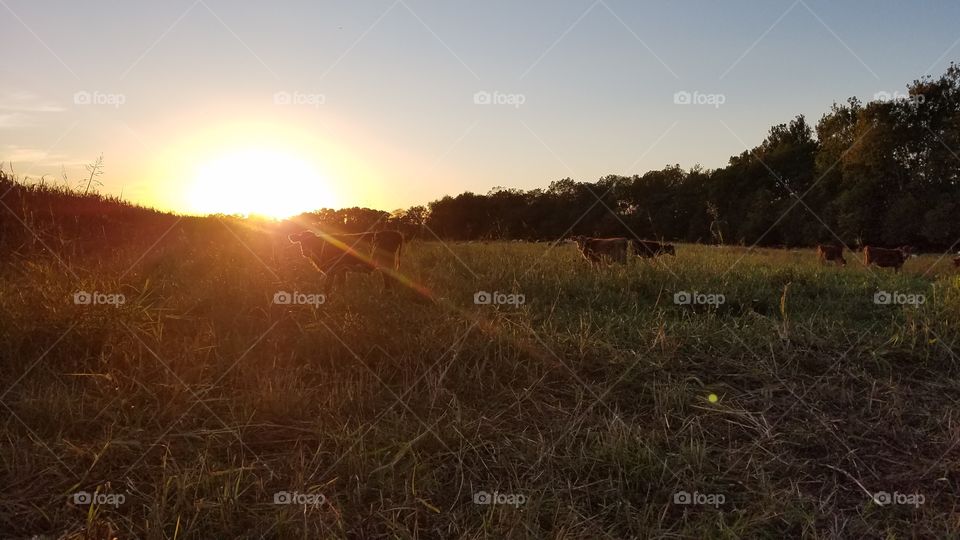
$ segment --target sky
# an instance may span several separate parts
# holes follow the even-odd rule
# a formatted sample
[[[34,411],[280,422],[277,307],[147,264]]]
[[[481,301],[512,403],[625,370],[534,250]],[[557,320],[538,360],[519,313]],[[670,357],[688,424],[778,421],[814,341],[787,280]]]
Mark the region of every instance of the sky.
[[[937,76],[960,57],[960,2],[776,0],[724,1],[531,0],[527,1],[410,0],[250,2],[237,0],[89,1],[0,0],[0,159],[18,175],[79,184],[88,164],[103,154],[102,190],[138,203],[186,213],[225,211],[280,213],[330,206],[364,206],[393,210],[468,191],[485,193],[495,186],[532,189],[566,177],[592,182],[607,174],[633,175],[668,165],[719,167],[731,156],[760,143],[770,127],[804,113],[813,123],[835,102],[854,96],[870,101],[878,92],[905,92],[906,84],[926,74]]]

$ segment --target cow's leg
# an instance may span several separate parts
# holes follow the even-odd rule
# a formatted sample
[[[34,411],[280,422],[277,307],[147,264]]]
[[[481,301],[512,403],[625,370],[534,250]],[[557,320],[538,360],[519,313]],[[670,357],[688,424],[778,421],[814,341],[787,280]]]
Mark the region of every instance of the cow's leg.
[[[395,278],[387,268],[382,268],[377,271],[383,278],[383,291],[386,292],[394,290],[394,284]]]

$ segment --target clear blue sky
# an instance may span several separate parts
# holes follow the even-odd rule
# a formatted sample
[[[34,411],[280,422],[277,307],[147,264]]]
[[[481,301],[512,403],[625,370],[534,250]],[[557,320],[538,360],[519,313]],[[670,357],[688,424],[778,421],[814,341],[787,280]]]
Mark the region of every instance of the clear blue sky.
[[[249,2],[221,0],[169,0],[164,2],[0,0],[0,161],[14,161],[18,173],[59,175],[61,163],[74,180],[101,151],[107,164],[103,190],[162,207],[183,209],[183,192],[195,178],[194,168],[231,150],[269,144],[319,164],[338,204],[398,208],[469,190],[484,193],[494,186],[533,188],[566,176],[592,181],[608,173],[633,174],[670,164],[722,166],[728,157],[760,142],[769,127],[803,112],[814,123],[835,100],[904,90],[906,83],[927,73],[938,75],[960,55],[960,2],[700,1],[423,1]],[[677,91],[724,95],[722,106],[673,104]],[[521,106],[474,104],[477,91],[521,95]],[[74,93],[79,92],[123,97],[120,106],[75,103]],[[274,94],[279,91],[323,103],[275,104]]]

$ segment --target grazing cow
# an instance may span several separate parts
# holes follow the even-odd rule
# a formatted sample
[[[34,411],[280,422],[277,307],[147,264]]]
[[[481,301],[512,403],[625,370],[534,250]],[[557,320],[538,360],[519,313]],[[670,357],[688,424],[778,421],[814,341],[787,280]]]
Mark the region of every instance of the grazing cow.
[[[570,237],[576,244],[583,257],[593,264],[597,264],[604,261],[611,261],[626,265],[629,240],[623,237],[607,238],[593,238],[581,236]]]
[[[666,254],[676,256],[675,248],[672,244],[657,242],[659,241],[637,240],[634,243],[634,249],[636,257],[647,258],[652,258],[662,254]]]
[[[845,267],[847,263],[843,256],[843,246],[817,245],[816,250],[818,259],[821,264],[825,264],[829,261],[832,261]]]
[[[910,256],[911,248],[907,246],[895,249],[888,249],[866,246],[864,249],[864,261],[866,266],[874,264],[882,268],[894,268],[895,272],[899,272],[903,265],[906,259]]]
[[[323,234],[317,235],[309,231],[289,235],[289,239],[292,243],[300,245],[301,254],[313,263],[314,267],[324,275],[324,291],[344,280],[347,272],[368,273],[378,270],[383,276],[385,289],[391,289],[396,277],[389,274],[399,272],[400,259],[403,237],[399,231],[383,231],[354,234]]]

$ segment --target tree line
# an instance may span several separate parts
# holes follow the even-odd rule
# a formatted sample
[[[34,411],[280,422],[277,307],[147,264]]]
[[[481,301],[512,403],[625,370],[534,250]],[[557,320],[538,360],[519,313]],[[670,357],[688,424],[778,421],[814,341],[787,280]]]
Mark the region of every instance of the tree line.
[[[833,105],[813,127],[803,115],[772,127],[760,145],[730,158],[727,166],[712,170],[696,166],[687,170],[675,165],[633,176],[608,175],[592,183],[566,178],[552,182],[547,188],[528,190],[495,188],[486,194],[463,193],[391,213],[367,209],[321,210],[310,217],[345,230],[365,230],[370,227],[391,226],[411,235],[448,240],[555,240],[566,235],[622,236],[675,241],[726,244],[805,246],[821,243],[854,245],[910,245],[931,249],[951,249],[960,237],[960,66],[952,64],[940,78],[925,77],[910,84],[905,94],[881,95],[867,104],[855,98]]]

